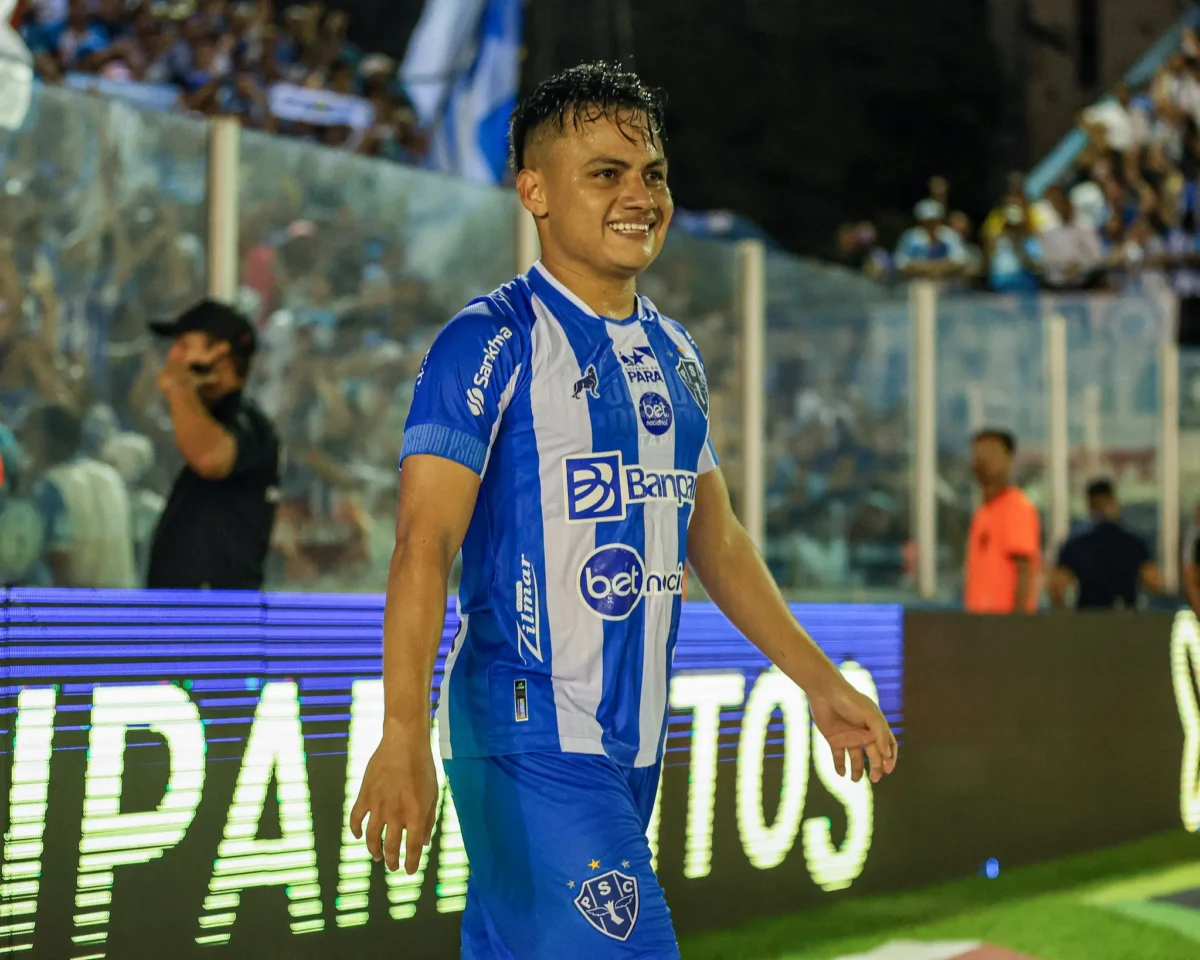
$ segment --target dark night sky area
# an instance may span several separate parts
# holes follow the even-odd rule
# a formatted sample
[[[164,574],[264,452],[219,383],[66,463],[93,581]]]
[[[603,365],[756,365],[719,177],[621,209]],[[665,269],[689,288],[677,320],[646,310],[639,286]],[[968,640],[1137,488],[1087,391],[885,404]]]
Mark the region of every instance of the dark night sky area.
[[[671,178],[678,205],[691,209],[728,208],[759,223],[782,244],[799,253],[827,254],[836,225],[847,219],[878,218],[886,236],[903,226],[929,175],[940,172],[951,180],[953,204],[978,217],[998,194],[1004,172],[1017,159],[998,154],[1010,102],[987,35],[986,0],[527,0],[525,87],[556,70],[589,59],[632,60],[642,76],[667,90]],[[392,52],[400,55],[422,5],[416,0],[342,0],[365,43],[378,48],[380,36],[396,37]]]

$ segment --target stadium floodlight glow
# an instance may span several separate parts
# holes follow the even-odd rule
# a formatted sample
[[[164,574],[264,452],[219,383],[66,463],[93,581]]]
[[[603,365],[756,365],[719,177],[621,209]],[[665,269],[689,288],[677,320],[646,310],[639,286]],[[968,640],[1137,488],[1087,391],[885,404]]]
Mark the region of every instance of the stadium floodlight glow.
[[[364,840],[354,838],[349,825],[351,812],[361,786],[367,764],[382,735],[384,708],[383,684],[381,680],[357,680],[353,685],[336,907],[338,927],[358,926],[369,922],[368,903],[373,862]],[[438,728],[435,720],[430,731],[439,791],[434,824],[441,823],[441,854],[438,861],[438,912],[452,912],[465,906],[466,883],[469,869],[457,816],[446,780],[438,748]],[[390,916],[398,921],[415,915],[428,864],[430,850],[423,848],[417,872],[410,876],[403,871],[386,872]],[[406,844],[402,843],[400,857],[403,862]]]
[[[722,707],[738,707],[744,702],[745,678],[741,673],[716,673],[712,674],[681,674],[672,681],[670,694],[671,706],[680,709],[691,709],[693,713],[691,759],[689,782],[684,874],[689,879],[707,876],[711,869],[711,861],[720,714]]]
[[[827,892],[846,888],[861,874],[870,846],[873,832],[873,798],[871,781],[865,775],[857,784],[847,776],[839,776],[835,768],[832,751],[814,724],[812,728],[814,766],[823,785],[845,808],[847,824],[845,838],[840,848],[833,844],[830,818],[826,817],[810,818],[803,825],[804,851],[810,874],[818,885]],[[839,669],[854,688],[878,703],[878,692],[869,672],[856,663],[847,660]]]
[[[154,861],[181,841],[194,818],[201,799],[205,778],[206,746],[199,712],[184,690],[173,684],[147,685],[97,685],[93,692],[90,734],[84,796],[76,902],[75,927],[87,929],[72,936],[77,950],[94,957],[106,941],[115,867]],[[169,778],[162,798],[154,812],[120,813],[127,731],[132,727],[145,727],[165,738],[169,760]]]
[[[242,890],[263,886],[285,886],[293,934],[316,932],[324,928],[316,859],[308,777],[299,712],[297,683],[290,681],[266,683],[253,719],[226,824],[200,920],[202,933],[195,940],[202,945],[227,944],[231,934],[220,931],[233,925]],[[272,776],[276,779],[279,805],[280,839],[256,839]]]
[[[3,865],[0,869],[0,940],[13,950],[31,949],[40,883],[54,725],[57,692],[55,688],[26,688],[18,696],[9,802],[9,827],[4,836]]]
[[[1177,614],[1173,623],[1171,646],[1172,677],[1184,738],[1180,786],[1180,807],[1184,827],[1191,832],[1200,832],[1200,699],[1200,627],[1193,612],[1185,609]]]
[[[760,675],[749,696],[743,716],[738,752],[737,771],[737,822],[743,848],[751,864],[761,870],[771,869],[783,862],[792,848],[799,830],[807,791],[809,771],[809,709],[806,694],[776,666]],[[774,823],[768,827],[765,821],[762,802],[763,765],[766,741],[771,718],[776,708],[782,711],[784,726],[784,769],[779,803]]]

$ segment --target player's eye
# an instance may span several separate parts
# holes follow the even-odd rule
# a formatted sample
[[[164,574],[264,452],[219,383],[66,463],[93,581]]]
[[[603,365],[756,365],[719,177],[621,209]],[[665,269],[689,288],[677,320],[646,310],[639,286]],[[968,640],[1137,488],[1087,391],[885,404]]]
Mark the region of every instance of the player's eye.
[[[617,179],[617,171],[613,168],[603,168],[594,172],[593,177],[597,179],[612,180]]]
[[[654,183],[662,183],[666,181],[666,175],[664,171],[658,170],[648,171],[646,175],[647,180]]]

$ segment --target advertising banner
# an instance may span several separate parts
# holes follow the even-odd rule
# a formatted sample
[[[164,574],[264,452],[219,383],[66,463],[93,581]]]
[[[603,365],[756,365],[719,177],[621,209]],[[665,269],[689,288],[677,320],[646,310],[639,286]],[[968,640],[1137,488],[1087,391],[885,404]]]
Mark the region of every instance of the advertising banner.
[[[450,792],[443,789],[434,840],[416,875],[386,874],[347,829],[348,812],[381,729],[380,632],[381,596],[11,590],[6,597],[0,661],[0,824],[4,829],[0,887],[0,948],[46,958],[193,956],[321,958],[396,952],[412,957],[455,957],[469,869]],[[786,903],[814,902],[857,885],[873,855],[876,832],[872,786],[836,778],[828,749],[814,737],[805,696],[738,635],[710,604],[685,604],[675,663],[665,774],[648,835],[681,932],[753,916],[787,890]],[[877,698],[902,735],[903,612],[899,606],[805,606],[797,614],[856,686]],[[450,610],[438,663],[435,687],[457,619]],[[584,862],[577,882],[586,883],[591,867]]]

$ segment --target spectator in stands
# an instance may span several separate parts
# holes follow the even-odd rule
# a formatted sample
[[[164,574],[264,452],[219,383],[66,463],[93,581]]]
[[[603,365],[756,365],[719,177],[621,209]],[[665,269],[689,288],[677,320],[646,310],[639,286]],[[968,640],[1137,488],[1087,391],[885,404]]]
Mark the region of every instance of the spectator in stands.
[[[974,229],[970,219],[963,211],[956,211],[950,214],[948,221],[949,227],[957,233],[961,241],[965,254],[965,259],[963,275],[967,280],[974,281],[982,278],[984,265],[982,250],[973,240]]]
[[[1139,589],[1154,593],[1163,591],[1162,577],[1143,540],[1119,523],[1120,507],[1113,484],[1107,480],[1096,480],[1087,486],[1087,501],[1091,523],[1087,528],[1068,539],[1059,552],[1056,568],[1049,581],[1049,593],[1054,606],[1063,608],[1067,603],[1068,593],[1074,589],[1076,609],[1133,608],[1137,606]]]
[[[973,441],[973,468],[983,499],[973,518],[968,536],[964,605],[968,612],[993,614],[1030,613],[1036,611],[1040,560],[1040,520],[1036,509],[1021,490],[1010,482],[1016,447],[1015,437],[1007,430],[985,429],[976,434]]]
[[[1004,229],[992,244],[989,259],[989,283],[992,290],[999,293],[1027,293],[1037,291],[1043,267],[1043,250],[1041,238],[1032,230],[1024,206],[1015,203],[1009,205],[1006,211],[1006,221]]]
[[[1046,283],[1053,289],[1070,289],[1093,288],[1099,283],[1104,256],[1098,232],[1090,221],[1073,207],[1060,186],[1049,190],[1049,199],[1060,219],[1060,224],[1047,232],[1042,239]]]
[[[1005,230],[1008,223],[1010,207],[1016,205],[1026,212],[1030,227],[1034,233],[1041,234],[1049,227],[1045,214],[1037,205],[1030,204],[1025,189],[1025,179],[1022,173],[1015,171],[1008,175],[1006,182],[1006,192],[1004,198],[989,214],[981,227],[980,236],[985,255],[990,257],[991,245]]]
[[[967,255],[959,235],[944,223],[945,209],[938,201],[929,198],[917,204],[913,212],[918,224],[904,233],[897,246],[894,257],[894,265],[900,276],[906,279],[949,279],[962,274],[967,261]]]
[[[44,532],[45,561],[52,585],[69,587],[135,588],[136,572],[133,550],[130,502],[124,482],[111,466],[82,453],[82,420],[62,404],[48,403],[34,409],[23,426],[22,439],[39,476],[31,493],[40,514]]]

